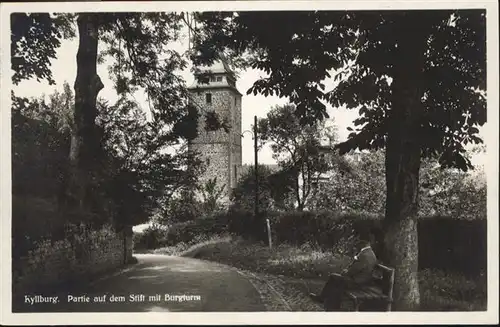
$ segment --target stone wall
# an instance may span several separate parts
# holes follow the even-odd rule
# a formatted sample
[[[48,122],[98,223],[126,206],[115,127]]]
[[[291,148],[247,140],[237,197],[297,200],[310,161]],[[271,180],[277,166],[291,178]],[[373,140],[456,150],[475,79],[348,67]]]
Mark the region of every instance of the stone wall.
[[[228,144],[220,143],[215,143],[213,144],[194,144],[191,146],[192,150],[197,152],[201,155],[202,159],[206,164],[206,169],[202,175],[199,178],[200,183],[204,183],[213,178],[217,176],[217,181],[219,186],[225,185],[227,189],[229,183],[227,174],[229,162],[228,163],[229,151]]]
[[[230,130],[227,132],[223,129],[215,131],[206,131],[204,118],[200,119],[198,123],[198,137],[190,143],[190,150],[197,152],[206,166],[205,172],[199,176],[199,181],[202,185],[210,179],[217,178],[218,187],[224,186],[225,190],[225,195],[222,201],[228,203],[231,190],[235,186],[240,175],[242,162],[241,135],[241,96],[235,89],[220,87],[207,87],[195,89],[191,91],[191,98],[203,118],[203,112],[214,111],[222,119],[226,120],[230,126]],[[206,94],[211,93],[211,103],[206,103]]]
[[[228,89],[200,89],[202,90],[192,91],[191,99],[194,103],[200,114],[200,119],[198,121],[198,137],[191,142],[196,143],[228,142],[231,134],[222,129],[215,131],[206,131],[205,124],[204,114],[210,111],[214,111],[221,119],[226,120],[230,123],[231,127],[236,127],[233,122],[234,118],[233,109],[234,111],[234,95],[232,91]],[[211,104],[206,103],[206,94],[211,93]]]
[[[29,253],[29,255],[13,262],[12,267],[12,275],[13,293],[18,295],[31,294],[35,291],[50,288],[55,285],[67,282],[77,282],[110,271],[126,264],[132,257],[132,237],[126,232],[116,232],[108,226],[98,231],[92,231],[84,237],[76,237],[71,240],[66,239],[54,242],[48,240],[40,243],[37,248]]]

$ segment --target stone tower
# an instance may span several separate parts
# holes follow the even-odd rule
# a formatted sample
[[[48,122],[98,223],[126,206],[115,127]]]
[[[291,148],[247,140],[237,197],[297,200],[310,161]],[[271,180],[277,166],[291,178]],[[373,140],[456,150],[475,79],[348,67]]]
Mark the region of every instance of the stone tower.
[[[235,74],[223,60],[218,60],[210,67],[201,68],[199,73],[209,77],[200,82],[196,77],[193,86],[189,88],[190,100],[195,106],[200,114],[198,122],[198,136],[189,143],[189,150],[197,152],[202,160],[206,165],[206,171],[198,178],[202,185],[210,179],[217,178],[218,187],[224,186],[224,195],[223,202],[228,204],[230,192],[236,185],[241,172],[242,161],[241,132],[241,105],[242,94],[237,90]],[[214,111],[220,119],[225,120],[229,123],[229,132],[222,129],[215,131],[206,131],[204,112]]]

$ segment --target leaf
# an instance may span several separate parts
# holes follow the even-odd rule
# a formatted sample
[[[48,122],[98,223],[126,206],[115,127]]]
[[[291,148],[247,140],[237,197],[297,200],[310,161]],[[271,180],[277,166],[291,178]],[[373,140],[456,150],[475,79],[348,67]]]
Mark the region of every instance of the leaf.
[[[203,41],[208,45],[217,44],[219,48],[232,48],[237,56],[248,52],[252,66],[270,73],[265,89],[260,81],[253,83],[252,94],[269,95],[273,89],[281,96],[287,97],[298,106],[301,124],[307,125],[313,120],[323,120],[322,108],[317,104],[326,99],[332,107],[360,108],[358,113],[365,118],[355,120],[355,126],[370,124],[370,131],[357,138],[362,147],[380,147],[384,145],[384,137],[396,122],[389,122],[388,119],[395,93],[400,91],[398,79],[392,79],[389,85],[387,76],[407,78],[403,85],[412,86],[418,80],[426,80],[422,94],[415,95],[417,102],[423,99],[426,112],[425,123],[441,127],[447,126],[452,128],[451,134],[458,133],[454,140],[464,140],[466,134],[477,134],[475,127],[465,132],[461,130],[463,117],[469,116],[469,123],[482,125],[486,119],[486,106],[481,96],[471,90],[484,89],[486,59],[485,17],[480,10],[469,13],[459,10],[453,13],[459,18],[453,27],[448,25],[451,11],[436,11],[425,13],[425,21],[410,12],[383,12],[375,14],[349,11],[335,16],[324,15],[320,12],[311,12],[257,13],[249,13],[227,21],[208,19],[211,27]],[[448,142],[444,133],[433,133],[423,143],[425,153],[452,151],[454,142]],[[423,55],[422,77],[410,78],[414,66],[408,56]],[[318,89],[324,90],[324,78],[334,69],[333,80],[340,83],[324,97]],[[412,28],[415,21],[428,34],[421,37],[427,41],[417,45],[417,29]],[[403,45],[408,45],[408,55],[400,55]],[[399,40],[411,40],[406,44]]]

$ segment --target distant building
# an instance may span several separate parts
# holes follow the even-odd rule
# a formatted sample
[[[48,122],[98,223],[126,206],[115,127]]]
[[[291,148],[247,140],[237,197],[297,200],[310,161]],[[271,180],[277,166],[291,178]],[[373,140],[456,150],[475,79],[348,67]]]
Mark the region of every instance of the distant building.
[[[198,178],[202,184],[213,178],[217,178],[218,187],[224,186],[224,202],[228,202],[231,190],[235,187],[241,174],[242,158],[242,150],[241,139],[242,135],[241,126],[242,94],[236,89],[236,76],[224,60],[219,60],[209,67],[200,68],[200,73],[207,77],[208,81],[202,81],[196,76],[194,84],[189,88],[190,100],[195,106],[200,114],[200,118],[198,122],[198,136],[188,144],[189,150],[197,152],[208,169]],[[205,126],[204,112],[214,111],[220,118],[228,122],[230,126],[228,133],[223,129],[215,131],[206,131]]]
[[[323,185],[331,183],[332,179],[334,179],[336,174],[338,174],[337,168],[333,168],[328,171],[320,175],[317,182],[313,185],[318,188],[319,188]],[[362,160],[363,155],[365,155],[368,153],[358,150],[353,150],[348,153],[342,156],[346,161],[346,163],[357,164]],[[321,142],[323,143],[319,148],[321,153],[325,156],[333,155],[335,151],[332,143]]]

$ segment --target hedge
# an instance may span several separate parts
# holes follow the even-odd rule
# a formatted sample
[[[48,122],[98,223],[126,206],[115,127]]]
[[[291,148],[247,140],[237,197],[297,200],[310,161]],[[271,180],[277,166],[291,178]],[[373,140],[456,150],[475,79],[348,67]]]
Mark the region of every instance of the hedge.
[[[217,213],[210,216],[185,222],[176,223],[167,227],[163,226],[152,226],[148,228],[141,233],[134,233],[133,242],[134,240],[134,249],[138,250],[153,249],[168,246],[172,246],[181,243],[190,244],[201,236],[210,236],[223,233],[228,231],[227,214]]]
[[[134,250],[138,250],[153,249],[165,246],[166,242],[167,229],[157,226],[151,226],[146,229],[142,232],[133,234],[133,242]]]
[[[487,223],[486,219],[471,220],[459,220],[448,217],[427,217],[420,219],[418,226],[419,233],[418,237],[419,247],[419,268],[434,268],[447,271],[458,271],[468,275],[476,275],[486,270],[487,264]]]
[[[220,213],[188,222],[175,224],[166,229],[148,231],[141,239],[136,246],[151,248],[174,245],[181,242],[189,244],[201,236],[208,236],[229,232],[250,239],[263,242],[267,241],[266,219],[270,219],[273,240],[274,244],[286,243],[298,246],[307,243],[324,249],[351,255],[357,238],[369,238],[375,251],[381,260],[384,261],[384,246],[383,217],[352,213],[341,213],[329,211],[279,212],[263,212],[255,219],[253,212],[232,209],[226,213]],[[459,272],[469,275],[475,275],[486,270],[487,251],[486,246],[486,219],[462,220],[449,217],[433,216],[420,218],[418,224],[419,258],[419,267],[439,269],[445,271]]]
[[[274,244],[285,243],[299,246],[305,243],[313,244],[324,250],[329,249],[348,253],[352,249],[355,240],[361,238],[369,238],[375,250],[382,259],[384,255],[384,246],[383,217],[364,215],[353,213],[341,213],[326,211],[312,212],[308,211],[300,212],[270,212],[264,213],[256,220],[251,212],[232,212],[228,214],[230,231],[245,237],[265,241],[267,238],[265,224],[265,218],[270,219]],[[432,216],[419,218],[418,226],[419,256],[419,267],[461,272],[468,275],[474,275],[486,271],[487,248],[486,237],[487,231],[485,219],[469,220],[463,220],[450,217]]]
[[[178,223],[173,225],[168,228],[164,245],[171,246],[181,242],[186,243],[190,243],[198,236],[210,236],[227,231],[227,223],[225,223],[226,216],[221,214],[217,214],[209,217],[202,218],[184,223]]]

